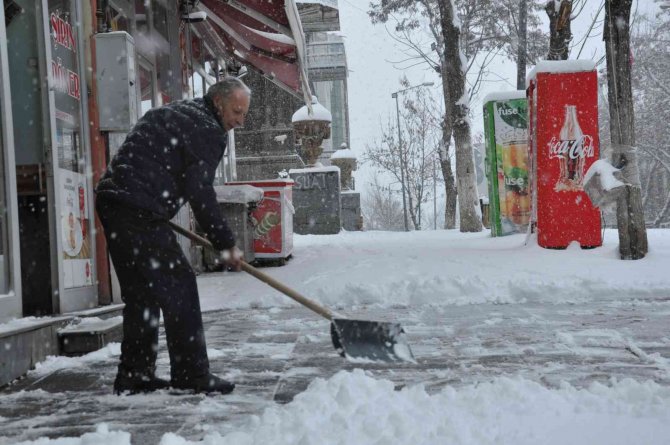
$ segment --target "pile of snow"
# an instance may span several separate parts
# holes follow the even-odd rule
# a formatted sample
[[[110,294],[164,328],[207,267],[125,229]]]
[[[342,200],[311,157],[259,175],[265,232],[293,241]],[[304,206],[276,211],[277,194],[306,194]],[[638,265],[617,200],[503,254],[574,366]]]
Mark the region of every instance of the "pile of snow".
[[[392,307],[396,306],[433,307],[494,303],[513,304],[530,302],[552,304],[589,302],[603,300],[618,304],[670,295],[670,276],[667,272],[670,261],[670,230],[650,229],[648,233],[650,252],[645,259],[637,261],[620,261],[618,251],[618,234],[616,230],[606,230],[603,247],[590,250],[576,248],[553,250],[540,248],[532,238],[526,246],[524,234],[493,238],[486,232],[464,234],[457,231],[389,232],[344,232],[337,235],[294,235],[293,257],[286,266],[263,269],[268,274],[327,306],[353,312],[360,306]],[[286,307],[294,304],[291,300],[244,273],[217,273],[199,276],[198,282],[203,310],[260,307]]]
[[[44,361],[36,363],[35,368],[28,373],[29,376],[42,376],[50,374],[61,369],[87,368],[93,363],[112,359],[117,360],[120,355],[121,351],[120,343],[110,343],[103,348],[79,357],[55,356],[47,356]]]
[[[78,438],[62,438],[54,439],[42,438],[32,441],[21,442],[14,445],[131,445],[131,436],[129,432],[115,431],[110,431],[106,424],[99,424],[95,432],[85,434]]]
[[[499,377],[486,382],[460,387],[448,386],[436,393],[429,393],[422,384],[396,390],[394,383],[385,379],[376,379],[362,369],[341,371],[329,379],[316,379],[288,405],[271,405],[259,416],[251,416],[231,432],[231,424],[207,423],[207,434],[202,441],[192,442],[174,433],[165,433],[158,445],[210,445],[301,444],[308,445],[347,444],[451,444],[485,445],[502,444],[527,445],[581,445],[666,444],[670,433],[670,389],[651,381],[640,382],[630,379],[612,380],[606,385],[597,382],[582,390],[565,383],[556,388],[549,388],[521,377]],[[95,432],[85,434],[79,438],[40,439],[23,442],[17,445],[130,445],[131,434],[121,431],[111,432],[105,424],[100,424]],[[204,399],[198,408],[204,412],[211,408],[211,400]]]
[[[601,159],[594,162],[588,170],[584,178],[583,182],[588,183],[593,176],[598,174],[603,190],[608,191],[612,190],[616,188],[625,186],[626,185],[617,178],[616,175],[621,170],[614,167],[604,159]]]
[[[240,430],[223,436],[216,432],[208,434],[202,442],[192,442],[172,433],[163,436],[160,445],[179,445],[202,444],[206,445],[299,444],[467,444],[471,445],[498,444],[532,445],[571,444],[666,444],[670,433],[670,389],[651,382],[640,383],[628,379],[605,386],[597,383],[582,391],[566,384],[557,389],[550,389],[531,381],[520,378],[498,378],[490,382],[458,388],[448,387],[433,396],[420,385],[396,391],[391,381],[372,378],[361,370],[351,372],[341,371],[328,380],[317,379],[289,405],[269,407],[260,417],[253,416]]]

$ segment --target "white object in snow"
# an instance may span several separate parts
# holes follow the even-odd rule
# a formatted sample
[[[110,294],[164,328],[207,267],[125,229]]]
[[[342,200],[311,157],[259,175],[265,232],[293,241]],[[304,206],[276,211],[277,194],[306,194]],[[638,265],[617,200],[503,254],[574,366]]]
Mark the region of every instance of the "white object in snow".
[[[318,101],[316,96],[312,95],[312,114],[310,114],[306,105],[302,107],[292,115],[292,122],[307,121],[323,121],[332,122],[332,114],[322,105]]]
[[[260,188],[249,185],[222,185],[214,187],[217,197],[217,202],[246,204],[253,202],[258,202],[262,200],[265,192]]]
[[[614,203],[625,189],[624,179],[621,170],[614,167],[604,159],[600,159],[591,165],[584,178],[584,189],[595,207],[605,207]]]

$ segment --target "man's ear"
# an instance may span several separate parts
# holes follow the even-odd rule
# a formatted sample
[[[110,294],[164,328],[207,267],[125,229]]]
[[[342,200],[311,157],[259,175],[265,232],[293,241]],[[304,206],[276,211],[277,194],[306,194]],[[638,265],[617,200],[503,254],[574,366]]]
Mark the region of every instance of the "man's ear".
[[[218,114],[221,116],[223,115],[224,102],[222,98],[220,97],[216,97],[213,101],[214,104]]]

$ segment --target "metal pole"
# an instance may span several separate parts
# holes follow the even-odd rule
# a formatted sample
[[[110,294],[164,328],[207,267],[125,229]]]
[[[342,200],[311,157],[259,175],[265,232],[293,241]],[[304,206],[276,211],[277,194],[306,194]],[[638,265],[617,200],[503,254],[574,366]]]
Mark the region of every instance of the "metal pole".
[[[398,134],[399,153],[400,161],[401,183],[403,205],[404,223],[404,227],[405,231],[409,231],[406,201],[405,192],[404,171],[403,160],[402,151],[401,133],[399,115],[399,111],[398,92],[394,93],[396,101],[397,116]]]

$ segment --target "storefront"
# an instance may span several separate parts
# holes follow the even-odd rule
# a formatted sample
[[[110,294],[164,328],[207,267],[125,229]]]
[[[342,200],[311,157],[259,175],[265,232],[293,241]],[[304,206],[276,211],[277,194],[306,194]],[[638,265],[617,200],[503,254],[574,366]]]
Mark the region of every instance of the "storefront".
[[[3,195],[14,201],[15,211],[7,214],[18,219],[18,224],[2,224],[4,237],[20,246],[18,254],[9,260],[9,266],[20,264],[21,287],[14,286],[20,310],[17,315],[40,315],[64,313],[97,306],[95,244],[92,240],[93,226],[93,202],[87,105],[87,87],[83,68],[85,64],[81,3],[76,0],[15,0],[18,10],[6,26],[7,57],[1,78],[3,91],[11,91],[14,100],[10,102],[3,96],[7,112],[3,108],[3,184],[16,172],[15,184],[5,187]]]
[[[134,45],[132,95],[135,120],[149,109],[179,99],[204,95],[206,88],[225,74],[242,75],[241,64],[246,64],[294,95],[310,97],[303,65],[299,63],[305,47],[295,5],[291,0],[263,7],[247,0],[226,5],[207,1],[207,19],[197,18],[195,2],[158,0],[5,0],[0,23],[0,243],[0,322],[21,316],[62,314],[119,301],[118,287],[113,293],[113,269],[108,259],[103,232],[95,227],[93,188],[98,179],[134,122],[119,130],[104,129],[101,123],[96,62],[96,34],[125,30]],[[231,133],[228,156],[219,169],[219,182],[235,178],[235,142]],[[181,225],[188,225],[190,219],[187,208],[179,215]],[[255,101],[261,109],[266,98],[260,93]]]

